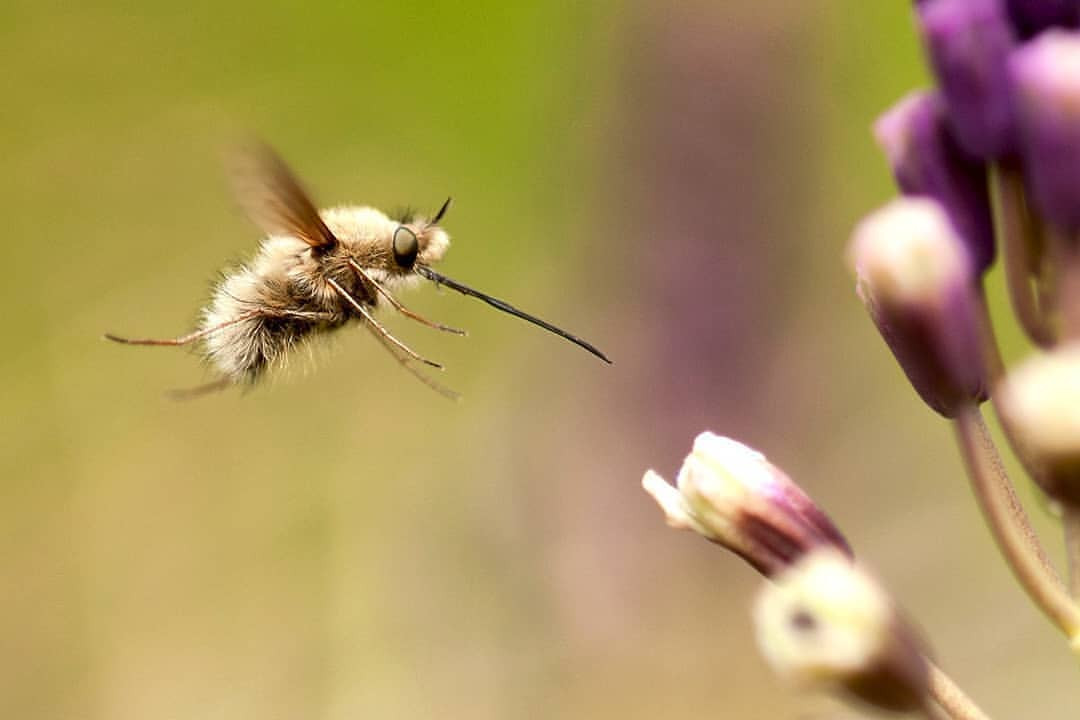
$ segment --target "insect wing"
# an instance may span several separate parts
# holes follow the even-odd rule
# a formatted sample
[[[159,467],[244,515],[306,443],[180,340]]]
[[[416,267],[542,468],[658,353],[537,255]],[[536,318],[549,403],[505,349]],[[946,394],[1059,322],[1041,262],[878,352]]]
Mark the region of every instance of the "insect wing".
[[[313,248],[328,249],[337,244],[337,239],[323,221],[311,199],[285,161],[270,147],[262,143],[252,143],[235,152],[230,163],[232,184],[236,197],[250,218],[260,229],[269,234],[284,234],[296,236]]]

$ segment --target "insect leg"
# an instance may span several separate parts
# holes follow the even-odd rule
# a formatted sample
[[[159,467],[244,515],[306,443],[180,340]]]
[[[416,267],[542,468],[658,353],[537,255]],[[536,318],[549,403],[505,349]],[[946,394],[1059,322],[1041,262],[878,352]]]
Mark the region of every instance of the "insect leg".
[[[396,310],[404,315],[429,327],[443,331],[463,336],[467,334],[466,331],[431,321],[408,309],[356,262],[350,259],[348,262],[355,272],[364,280],[373,286],[391,305]]]
[[[224,328],[260,315],[260,311],[249,311],[222,323],[171,339],[133,339],[120,337],[107,332],[104,337],[115,342],[126,344],[164,346],[184,346]]]
[[[444,386],[432,378],[428,376],[410,364],[410,358],[402,354],[382,335],[371,325],[365,325],[373,336],[403,368],[427,386],[441,395],[451,400],[460,400],[461,394]]]
[[[328,282],[339,295],[349,303],[352,308],[362,315],[365,320],[387,341],[410,357],[414,359],[441,370],[443,366],[437,362],[424,358],[396,338],[374,318],[370,311],[361,304],[339,284],[331,278],[327,278]]]
[[[195,399],[199,397],[223,390],[233,384],[228,378],[222,378],[195,387],[171,390],[166,393],[168,397],[174,400],[183,401]]]

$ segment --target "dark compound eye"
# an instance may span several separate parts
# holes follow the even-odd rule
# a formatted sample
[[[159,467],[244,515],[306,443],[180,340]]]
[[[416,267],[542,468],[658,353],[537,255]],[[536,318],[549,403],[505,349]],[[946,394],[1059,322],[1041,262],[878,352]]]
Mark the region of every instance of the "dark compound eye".
[[[404,226],[400,226],[394,231],[393,242],[393,250],[395,262],[401,267],[406,268],[411,268],[415,261],[419,250],[417,237],[410,229]]]

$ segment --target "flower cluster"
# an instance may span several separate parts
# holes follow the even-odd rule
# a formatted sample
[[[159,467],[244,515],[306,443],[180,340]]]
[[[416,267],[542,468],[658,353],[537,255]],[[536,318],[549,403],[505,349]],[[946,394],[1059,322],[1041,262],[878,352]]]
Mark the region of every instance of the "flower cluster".
[[[950,221],[958,243],[967,256],[967,268],[956,272],[966,276],[976,298],[981,278],[1000,249],[1005,259],[1011,298],[1022,326],[1037,345],[1048,346],[1080,331],[1080,316],[1070,298],[1080,294],[1073,267],[1080,233],[1080,28],[1080,4],[1072,0],[924,0],[916,3],[915,17],[938,87],[912,92],[883,114],[875,125],[875,134],[903,195],[935,201]],[[946,349],[934,346],[941,338],[931,332],[920,338],[895,338],[906,333],[891,328],[908,324],[909,314],[923,314],[926,308],[906,307],[882,314],[872,307],[871,312],[921,395],[937,410],[951,418],[957,408],[930,401],[938,396],[968,392],[971,400],[983,399],[973,388],[933,370],[912,367],[912,357],[939,358]],[[856,268],[863,298],[877,306],[883,298]],[[965,335],[976,338],[977,324],[969,324]],[[958,316],[950,322],[968,322]]]
[[[861,300],[917,392],[932,409],[952,419],[995,393],[1015,446],[1044,489],[1056,500],[1079,503],[1080,493],[1071,477],[1073,457],[1080,458],[1080,434],[1065,430],[1080,425],[1080,404],[1068,404],[1060,395],[1078,381],[1067,381],[1068,372],[1080,372],[1072,345],[1080,339],[1080,2],[1074,0],[923,0],[914,5],[915,20],[938,87],[909,94],[881,116],[873,128],[904,197],[869,215],[855,230],[848,256]],[[993,261],[1000,244],[1017,319],[1034,341],[1051,356],[1004,377],[984,303],[981,278]]]
[[[1080,650],[1080,3],[1076,0],[919,0],[914,7],[915,22],[937,87],[908,94],[878,119],[873,130],[903,196],[863,219],[854,231],[848,255],[860,299],[916,391],[930,408],[953,422],[974,491],[1003,555],[1036,605]],[[1010,446],[1062,516],[1069,567],[1069,588],[1063,585],[1029,524],[978,408],[988,398],[994,403]],[[1013,369],[1003,367],[986,304],[983,276],[1000,253],[1016,319],[1040,353]]]
[[[894,147],[886,147],[905,193],[930,195],[944,204],[973,252],[977,272],[983,269],[987,239],[982,233],[987,208],[956,200],[956,178],[978,173],[989,164],[1012,160],[1021,163],[1035,209],[1051,224],[1067,230],[1080,227],[1080,125],[1076,121],[1080,111],[1080,34],[1074,29],[1080,4],[1058,0],[925,0],[917,4],[916,15],[928,58],[939,87],[922,95],[924,104],[933,108],[907,117],[907,127],[895,131],[912,134],[912,146],[899,155]],[[905,179],[911,162],[923,164],[923,182],[914,184]],[[913,153],[921,159],[906,157]]]
[[[789,476],[756,451],[732,439],[705,432],[696,438],[673,487],[652,469],[644,473],[643,487],[659,504],[671,526],[691,530],[741,556],[768,579],[755,602],[754,619],[759,645],[765,658],[779,674],[799,684],[839,688],[881,709],[910,710],[925,706],[929,696],[929,665],[922,644],[881,586],[855,562],[849,546],[827,515]]]
[[[975,496],[1005,560],[1033,602],[1080,653],[1080,0],[916,0],[913,13],[937,87],[908,94],[878,119],[873,130],[903,195],[870,214],[856,226],[847,252],[859,297],[911,384],[929,408],[952,422]],[[741,556],[767,578],[753,612],[761,652],[779,674],[801,682],[839,688],[882,709],[923,711],[928,717],[986,718],[929,658],[924,645],[881,586],[858,564],[839,531],[808,495],[761,454],[729,439],[703,432],[672,485],[650,469],[642,481],[674,527],[691,530]],[[980,411],[985,400],[993,401],[1010,446],[1062,516],[1069,582],[1063,584],[1026,517]],[[1040,352],[1011,370],[1003,367],[986,304],[983,277],[998,255],[1002,256],[1009,292],[1017,321]]]

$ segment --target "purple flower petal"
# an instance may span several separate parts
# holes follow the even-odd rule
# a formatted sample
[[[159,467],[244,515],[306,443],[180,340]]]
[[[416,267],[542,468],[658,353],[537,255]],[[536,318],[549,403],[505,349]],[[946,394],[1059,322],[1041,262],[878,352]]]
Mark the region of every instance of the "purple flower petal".
[[[1031,37],[1048,28],[1056,26],[1065,27],[1074,27],[1080,23],[1080,0],[1005,0],[1011,18],[1022,37]]]
[[[961,241],[939,204],[926,198],[902,198],[894,201],[865,218],[854,231],[849,258],[857,278],[857,293],[916,391],[931,408],[946,417],[954,417],[964,405],[985,399],[987,386],[979,327],[979,314],[969,259]]]
[[[1016,51],[1010,60],[1010,68],[1018,128],[1027,179],[1036,206],[1052,224],[1066,231],[1080,231],[1080,33],[1061,30],[1049,30]]]
[[[948,113],[948,122],[960,145],[969,153],[980,158],[994,158],[1014,151],[1015,142],[1006,61],[1016,44],[1015,35],[1001,0],[930,0],[919,6],[918,14],[929,58],[938,79]]]
[[[880,117],[874,126],[874,134],[887,157],[899,187],[905,195],[932,197],[941,204],[966,245],[975,271],[981,275],[994,260],[994,234],[985,167],[964,153],[948,131],[942,99],[935,91],[917,91],[908,95]]]

